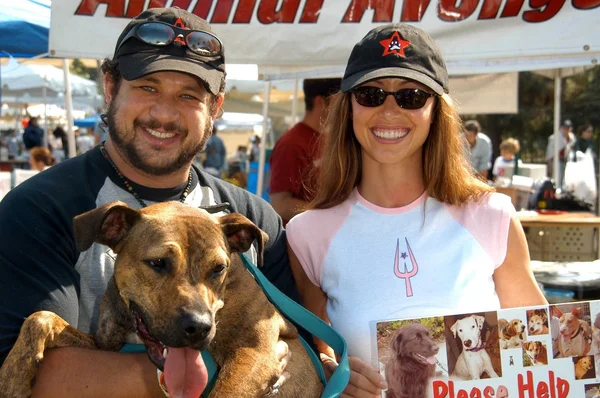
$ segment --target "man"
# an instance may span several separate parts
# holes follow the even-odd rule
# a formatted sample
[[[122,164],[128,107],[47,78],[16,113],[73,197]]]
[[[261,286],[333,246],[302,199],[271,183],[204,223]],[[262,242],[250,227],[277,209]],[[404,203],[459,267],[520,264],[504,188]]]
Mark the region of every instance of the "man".
[[[23,136],[23,142],[25,146],[26,150],[30,150],[31,148],[39,146],[43,146],[43,139],[44,131],[39,127],[38,123],[38,119],[35,117],[31,117],[25,130]]]
[[[206,171],[212,175],[220,178],[222,173],[225,168],[226,156],[226,148],[221,138],[217,136],[217,128],[213,125],[212,135],[208,141],[206,147],[206,157],[203,163],[203,166]]]
[[[318,145],[321,125],[326,115],[329,96],[340,90],[341,79],[306,79],[303,84],[303,88],[305,100],[305,115],[302,121],[296,124],[279,139],[272,152],[270,159],[271,171],[269,196],[271,204],[284,221],[284,225],[295,215],[301,212],[313,197],[311,187],[314,176],[315,165],[318,155]]]
[[[77,147],[79,154],[83,154],[92,149],[96,145],[94,137],[93,137],[86,128],[78,136],[76,141]]]
[[[586,149],[590,149],[596,158],[596,151],[593,138],[594,129],[591,124],[585,124],[579,128],[579,136],[573,149],[573,151],[579,151],[584,153],[588,150]]]
[[[559,128],[558,144],[559,168],[556,178],[557,188],[563,187],[563,180],[566,164],[570,157],[574,146],[576,143],[576,138],[573,132],[573,125],[570,119],[565,119]],[[546,161],[548,169],[548,176],[554,176],[553,170],[554,162],[554,152],[555,136],[553,134],[549,136],[546,152]]]
[[[17,136],[17,132],[15,129],[11,129],[7,140],[7,146],[9,159],[13,159],[17,158],[20,154],[21,150],[21,143],[18,137]]]
[[[481,125],[475,120],[470,120],[465,122],[464,127],[464,134],[469,147],[471,158],[471,163],[473,170],[479,174],[483,179],[487,180],[488,176],[488,172],[491,167],[492,146],[491,141],[485,134],[481,133]]]
[[[158,201],[178,200],[194,207],[229,202],[231,211],[243,213],[270,236],[265,252],[263,272],[285,293],[297,299],[286,252],[284,231],[279,217],[264,201],[239,188],[223,182],[191,166],[195,156],[206,144],[224,98],[225,76],[224,49],[206,21],[188,12],[175,8],[147,10],[129,23],[118,39],[112,60],[106,59],[102,65],[109,137],[105,143],[77,157],[68,160],[29,180],[10,192],[0,204],[0,243],[0,364],[15,342],[23,320],[37,310],[53,311],[82,331],[95,332],[98,320],[98,305],[113,271],[114,261],[107,247],[96,243],[87,251],[80,253],[76,250],[72,222],[74,216],[118,199],[137,209]],[[157,371],[145,353],[127,354],[65,347],[47,351],[37,374],[34,395],[49,397],[133,397],[164,396],[157,380]],[[288,360],[279,344],[278,359]],[[171,32],[170,40],[155,36]],[[197,43],[193,50],[184,43]],[[144,22],[145,32],[136,29]],[[149,30],[157,34],[145,38]]]

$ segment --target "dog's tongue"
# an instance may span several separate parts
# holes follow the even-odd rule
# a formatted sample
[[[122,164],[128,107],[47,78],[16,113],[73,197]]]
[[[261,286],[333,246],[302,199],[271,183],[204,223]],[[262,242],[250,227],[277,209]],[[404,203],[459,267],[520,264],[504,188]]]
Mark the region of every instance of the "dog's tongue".
[[[436,362],[436,356],[434,356],[436,355],[432,356],[428,358],[427,357],[427,362],[430,364],[435,364]]]
[[[200,351],[189,348],[169,348],[167,356],[164,364],[164,374],[168,392],[170,397],[175,398],[196,398],[200,397],[208,382],[208,377],[207,370]]]

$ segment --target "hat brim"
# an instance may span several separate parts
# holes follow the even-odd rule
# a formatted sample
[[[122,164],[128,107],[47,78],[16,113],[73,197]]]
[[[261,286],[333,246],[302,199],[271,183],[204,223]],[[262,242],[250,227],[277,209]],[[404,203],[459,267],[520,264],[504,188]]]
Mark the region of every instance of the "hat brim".
[[[222,80],[224,76],[224,72],[215,68],[208,64],[198,61],[171,55],[139,52],[133,54],[121,55],[119,58],[119,66],[121,74],[124,79],[129,81],[138,79],[152,73],[167,71],[172,71],[186,73],[198,78],[205,82],[210,92],[215,95],[219,94]]]
[[[436,81],[422,73],[410,69],[402,68],[379,68],[374,70],[363,71],[347,77],[342,81],[341,88],[341,92],[347,92],[361,85],[370,81],[382,78],[406,78],[423,84],[432,90],[438,95],[443,95],[444,91],[443,87]]]

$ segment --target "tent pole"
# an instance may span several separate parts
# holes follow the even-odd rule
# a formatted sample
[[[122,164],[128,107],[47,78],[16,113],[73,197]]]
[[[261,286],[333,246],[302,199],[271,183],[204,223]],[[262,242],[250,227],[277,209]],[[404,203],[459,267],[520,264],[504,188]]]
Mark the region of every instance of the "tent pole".
[[[558,184],[560,171],[559,158],[559,145],[561,132],[559,130],[560,126],[561,108],[561,91],[562,85],[561,70],[557,69],[555,72],[555,82],[554,105],[554,143],[553,166],[553,173],[552,177]],[[557,187],[562,190],[562,186],[564,186],[564,174],[561,178],[561,185]],[[564,155],[568,157],[568,154]]]
[[[260,145],[260,150],[258,170],[257,189],[256,196],[262,197],[264,181],[265,160],[266,154],[266,140],[268,132],[268,111],[270,99],[271,83],[270,81],[265,81],[265,88],[263,108],[263,128]]]
[[[76,149],[74,133],[73,128],[73,120],[72,99],[71,88],[70,84],[69,63],[68,59],[63,59],[63,71],[64,75],[65,95],[65,106],[67,114],[67,135],[68,141],[69,157],[73,157],[76,156]]]
[[[297,112],[298,104],[298,86],[299,80],[297,77],[294,81],[294,88],[292,104],[292,119],[291,126],[293,126],[297,123],[298,119],[298,115],[297,117],[298,111]]]
[[[45,82],[43,89],[43,93],[44,113],[44,126],[43,145],[46,149],[47,148],[49,139],[48,134],[49,129],[48,127],[47,106],[47,89],[46,84]]]

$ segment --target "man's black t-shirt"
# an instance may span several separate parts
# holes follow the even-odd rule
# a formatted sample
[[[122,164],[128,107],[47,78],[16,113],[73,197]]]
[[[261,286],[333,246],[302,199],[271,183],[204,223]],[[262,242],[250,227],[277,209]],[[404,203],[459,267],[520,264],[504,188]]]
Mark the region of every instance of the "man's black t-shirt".
[[[61,163],[31,178],[11,191],[0,203],[0,356],[0,366],[16,340],[23,322],[33,311],[44,310],[55,312],[72,325],[85,332],[92,333],[96,330],[99,302],[113,273],[113,255],[108,247],[95,243],[85,252],[78,252],[75,245],[72,220],[75,216],[115,200],[120,200],[135,208],[141,207],[136,199],[125,190],[118,176],[97,147],[85,154]],[[285,235],[280,218],[265,201],[238,187],[222,181],[194,168],[192,186],[185,202],[193,206],[204,206],[226,202],[230,202],[230,211],[244,214],[270,236],[265,251],[263,273],[283,292],[298,302],[298,296],[286,253]],[[186,184],[172,189],[154,189],[132,184],[135,190],[147,204],[179,199]]]

